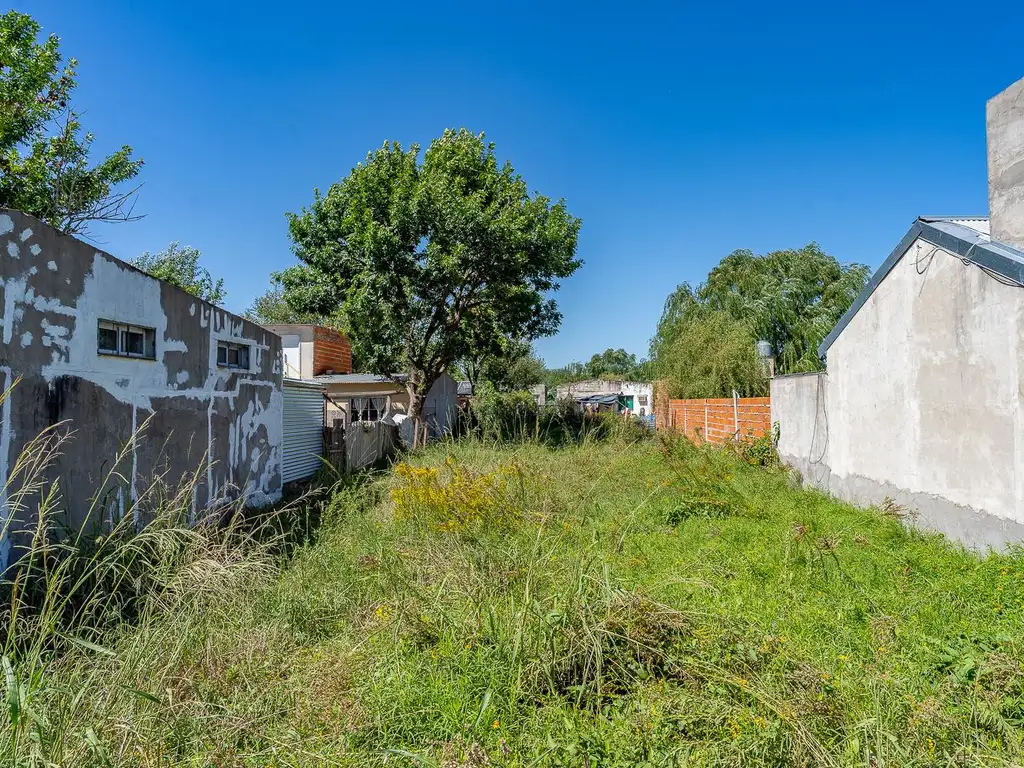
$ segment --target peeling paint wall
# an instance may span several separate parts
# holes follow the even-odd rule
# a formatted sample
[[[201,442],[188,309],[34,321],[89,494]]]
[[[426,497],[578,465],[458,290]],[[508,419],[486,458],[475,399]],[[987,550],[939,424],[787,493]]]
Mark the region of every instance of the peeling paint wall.
[[[143,496],[156,477],[171,485],[202,470],[194,511],[240,496],[257,505],[279,498],[283,409],[281,343],[275,334],[196,298],[19,212],[0,209],[0,378],[5,389],[21,378],[0,410],[0,488],[4,487],[14,462],[24,446],[48,426],[64,422],[75,433],[56,470],[70,524],[81,526],[97,497],[104,513],[142,512],[133,502]],[[133,358],[99,353],[98,324],[103,320],[155,329],[155,359]],[[217,365],[217,342],[223,340],[249,347],[249,369],[229,369]],[[32,521],[28,514],[0,538],[0,565],[6,565],[20,529]],[[142,436],[110,477],[118,453],[144,424]],[[10,516],[6,488],[0,492],[0,524]],[[107,499],[118,499],[111,511]]]

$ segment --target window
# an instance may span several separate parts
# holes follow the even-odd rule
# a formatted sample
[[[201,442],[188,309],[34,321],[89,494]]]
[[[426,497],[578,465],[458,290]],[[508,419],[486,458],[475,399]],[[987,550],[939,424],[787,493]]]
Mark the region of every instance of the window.
[[[648,405],[648,395],[638,395],[638,403],[640,406],[644,406]]]
[[[100,354],[149,359],[156,359],[155,345],[156,333],[155,329],[104,320],[100,320],[98,324],[98,350]]]
[[[350,413],[352,422],[375,422],[379,420],[382,411],[384,410],[385,398],[381,397],[362,397],[350,399]]]
[[[222,341],[219,341],[217,351],[217,364],[222,367],[248,370],[250,367],[249,354],[250,350],[249,345]]]

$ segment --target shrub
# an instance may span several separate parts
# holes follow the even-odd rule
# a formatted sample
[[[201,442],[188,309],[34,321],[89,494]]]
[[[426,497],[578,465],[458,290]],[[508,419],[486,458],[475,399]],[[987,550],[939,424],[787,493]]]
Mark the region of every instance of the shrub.
[[[448,457],[441,467],[416,467],[402,462],[393,468],[399,484],[391,491],[395,514],[400,517],[423,520],[433,527],[446,532],[462,532],[474,529],[490,529],[508,526],[521,516],[521,512],[509,493],[509,482],[518,479],[520,472],[518,464],[512,461],[486,473],[475,472]]]

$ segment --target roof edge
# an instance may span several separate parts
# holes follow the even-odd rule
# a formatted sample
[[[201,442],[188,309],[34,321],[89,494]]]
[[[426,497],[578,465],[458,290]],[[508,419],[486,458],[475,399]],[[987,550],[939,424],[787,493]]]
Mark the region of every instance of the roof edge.
[[[922,217],[917,219],[901,240],[872,276],[865,287],[818,347],[818,355],[824,357],[830,347],[880,284],[918,238],[930,243],[986,270],[990,271],[1024,286],[1024,252],[1003,243],[995,241],[976,231],[936,217]]]

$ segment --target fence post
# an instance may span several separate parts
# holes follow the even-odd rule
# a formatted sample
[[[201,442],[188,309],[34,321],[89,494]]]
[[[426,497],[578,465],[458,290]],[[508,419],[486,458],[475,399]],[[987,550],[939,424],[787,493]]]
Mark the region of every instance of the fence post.
[[[683,405],[684,425],[683,434],[685,435],[687,434],[688,422],[687,416],[688,414],[688,408],[687,401],[683,400]]]
[[[738,415],[738,393],[734,388],[733,392],[734,418],[734,437],[738,436],[739,432]]]
[[[704,438],[705,442],[709,442],[708,429],[708,403],[706,398],[704,401],[704,419],[705,423],[704,428]]]

